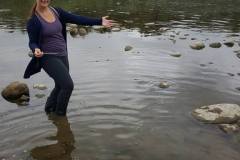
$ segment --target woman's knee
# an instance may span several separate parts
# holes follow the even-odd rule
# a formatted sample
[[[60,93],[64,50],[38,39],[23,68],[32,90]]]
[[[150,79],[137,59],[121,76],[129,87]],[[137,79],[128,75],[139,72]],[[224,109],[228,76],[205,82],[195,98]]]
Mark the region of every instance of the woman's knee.
[[[66,90],[68,90],[72,91],[74,88],[74,84],[72,80],[68,80],[64,85],[62,88]]]

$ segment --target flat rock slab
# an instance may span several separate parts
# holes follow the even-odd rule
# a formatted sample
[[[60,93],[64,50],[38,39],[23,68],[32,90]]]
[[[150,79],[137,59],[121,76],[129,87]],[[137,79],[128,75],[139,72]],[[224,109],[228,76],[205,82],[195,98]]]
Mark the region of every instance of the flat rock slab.
[[[193,111],[192,114],[195,118],[201,121],[214,124],[229,124],[236,123],[239,119],[240,121],[240,106],[236,104],[214,104],[216,105],[203,106]]]

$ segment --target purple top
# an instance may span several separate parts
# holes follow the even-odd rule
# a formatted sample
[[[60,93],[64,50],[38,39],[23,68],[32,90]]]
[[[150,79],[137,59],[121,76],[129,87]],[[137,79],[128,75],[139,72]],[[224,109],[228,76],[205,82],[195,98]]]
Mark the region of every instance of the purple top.
[[[64,37],[62,33],[62,25],[58,17],[54,11],[52,11],[55,17],[55,21],[50,23],[51,22],[48,22],[43,18],[39,15],[37,16],[39,19],[42,25],[41,44],[41,49],[44,53],[49,54],[51,54],[59,56],[66,56],[67,54],[67,45],[64,39]]]

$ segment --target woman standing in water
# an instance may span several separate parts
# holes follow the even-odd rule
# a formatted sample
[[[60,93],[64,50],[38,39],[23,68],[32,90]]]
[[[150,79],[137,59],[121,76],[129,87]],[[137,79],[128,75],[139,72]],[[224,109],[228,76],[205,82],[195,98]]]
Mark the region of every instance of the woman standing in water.
[[[66,27],[66,23],[71,23],[81,25],[102,25],[106,27],[111,27],[114,21],[110,20],[106,20],[107,17],[103,17],[99,19],[94,19],[77,15],[72,14],[67,12],[60,8],[56,8],[50,7],[51,0],[36,0],[31,13],[31,17],[27,24],[27,30],[29,38],[29,46],[32,51],[34,55],[27,67],[24,74],[24,78],[28,78],[32,75],[38,72],[43,68],[46,73],[53,79],[55,83],[55,87],[48,98],[45,107],[46,114],[54,112],[57,115],[64,116],[66,115],[67,107],[69,100],[73,90],[74,86],[72,79],[69,73],[69,68],[67,48]]]

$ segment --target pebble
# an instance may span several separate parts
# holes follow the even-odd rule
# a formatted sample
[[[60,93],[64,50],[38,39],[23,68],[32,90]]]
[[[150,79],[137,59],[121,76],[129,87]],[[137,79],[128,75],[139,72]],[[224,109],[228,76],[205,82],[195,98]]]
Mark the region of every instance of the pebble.
[[[233,47],[234,46],[234,42],[225,42],[224,45],[226,45],[228,47]]]
[[[33,87],[35,89],[43,90],[47,89],[47,86],[43,84],[34,84]]]
[[[167,82],[160,82],[159,87],[164,89],[165,88],[169,88],[170,86],[171,85]]]
[[[190,45],[191,48],[196,50],[200,50],[204,48],[205,48],[205,46],[203,42],[196,42]]]
[[[129,51],[133,49],[133,47],[128,45],[127,45],[124,50],[127,51]]]
[[[220,48],[222,46],[220,42],[215,42],[210,44],[209,43],[209,47],[214,48]]]

